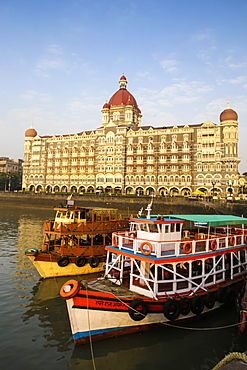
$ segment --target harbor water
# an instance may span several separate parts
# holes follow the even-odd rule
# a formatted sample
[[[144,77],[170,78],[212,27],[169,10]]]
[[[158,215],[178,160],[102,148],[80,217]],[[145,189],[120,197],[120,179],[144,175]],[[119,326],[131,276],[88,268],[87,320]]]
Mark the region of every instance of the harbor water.
[[[40,248],[43,235],[43,221],[54,216],[53,210],[0,206],[0,310],[1,314],[0,335],[0,360],[1,368],[5,370],[14,370],[18,369],[33,370],[49,369],[56,370],[80,370],[102,369],[111,370],[151,369],[188,370],[204,370],[211,369],[226,355],[230,352],[244,352],[247,348],[247,332],[242,336],[237,336],[236,327],[232,326],[236,321],[235,307],[224,307],[204,317],[200,316],[196,320],[184,322],[177,327],[164,325],[160,329],[108,339],[79,346],[74,346],[72,339],[65,302],[59,295],[59,289],[68,278],[59,278],[42,280],[24,253],[27,248]]]

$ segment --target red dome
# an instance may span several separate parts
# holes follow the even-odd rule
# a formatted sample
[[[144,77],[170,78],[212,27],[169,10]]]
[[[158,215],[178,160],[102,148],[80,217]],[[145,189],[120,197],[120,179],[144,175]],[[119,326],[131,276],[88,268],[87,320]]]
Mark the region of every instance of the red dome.
[[[110,105],[106,102],[103,107],[103,109],[107,109],[105,108],[109,109],[110,107]]]
[[[138,106],[136,101],[132,94],[126,89],[121,88],[110,98],[109,103],[110,106],[125,105],[125,106],[128,105],[134,106],[137,110],[138,108]]]
[[[124,80],[127,81],[126,77],[123,75],[122,75],[120,79],[120,80]]]
[[[220,122],[227,121],[237,121],[238,119],[238,115],[234,110],[230,108],[226,108],[220,115]]]
[[[25,136],[26,137],[33,137],[37,136],[37,131],[35,129],[31,128],[30,127],[27,131],[26,129]]]

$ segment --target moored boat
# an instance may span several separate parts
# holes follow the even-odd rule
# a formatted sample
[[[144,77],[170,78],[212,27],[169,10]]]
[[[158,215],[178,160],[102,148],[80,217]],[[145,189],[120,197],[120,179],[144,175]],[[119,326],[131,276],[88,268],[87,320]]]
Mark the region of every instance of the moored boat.
[[[112,244],[112,233],[115,231],[123,231],[128,229],[129,225],[128,221],[119,216],[117,209],[109,208],[99,208],[81,207],[75,206],[73,200],[68,199],[66,205],[53,208],[56,212],[54,220],[49,220],[44,222],[44,236],[41,250],[29,248],[25,252],[43,279],[58,276],[64,276],[81,275],[95,273],[103,271],[106,257],[106,253],[105,246]]]
[[[60,288],[60,294],[66,301],[73,338],[75,343],[84,343],[90,340],[100,339],[150,329],[165,322],[171,322],[190,318],[206,313],[223,305],[235,302],[237,294],[241,291],[247,271],[247,230],[244,226],[247,222],[247,218],[229,215],[163,215],[151,216],[149,207],[147,217],[139,217],[130,219],[130,231],[114,232],[111,246],[106,246],[107,254],[105,273],[103,277],[86,281],[69,280]]]

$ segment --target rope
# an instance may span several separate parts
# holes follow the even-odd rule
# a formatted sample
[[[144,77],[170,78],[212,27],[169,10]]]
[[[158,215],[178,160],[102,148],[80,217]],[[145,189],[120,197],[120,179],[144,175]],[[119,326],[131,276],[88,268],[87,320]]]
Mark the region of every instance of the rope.
[[[221,368],[225,365],[229,363],[230,362],[235,359],[243,361],[246,365],[247,363],[247,355],[244,353],[237,352],[233,352],[225,356],[212,370],[217,370]]]
[[[88,293],[87,284],[86,284],[87,300],[87,312],[88,322],[89,338],[90,347],[91,355],[92,359],[93,369],[96,370],[95,360],[94,355],[92,343],[91,331],[90,326],[89,308],[88,299]]]

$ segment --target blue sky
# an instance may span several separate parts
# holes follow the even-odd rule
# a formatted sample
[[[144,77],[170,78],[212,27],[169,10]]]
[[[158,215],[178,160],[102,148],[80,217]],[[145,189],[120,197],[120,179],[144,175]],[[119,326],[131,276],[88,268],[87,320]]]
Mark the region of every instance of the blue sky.
[[[1,131],[0,142],[0,156],[7,156],[11,158],[23,158],[24,133],[30,126],[32,122],[39,135],[68,134],[94,129],[101,125],[101,110],[103,105],[118,89],[119,78],[124,73],[128,81],[128,89],[135,97],[143,115],[142,125],[165,126],[209,122],[219,123],[219,116],[226,106],[227,99],[229,95],[231,107],[239,114],[239,141],[240,173],[247,171],[247,22],[247,0],[210,0],[206,1],[182,0],[127,0],[123,1],[97,0],[10,0],[6,1],[0,0],[0,48],[1,52],[0,65],[0,97],[1,101],[0,118]]]

